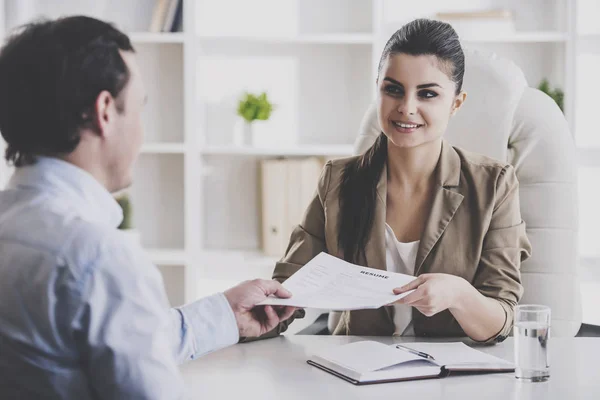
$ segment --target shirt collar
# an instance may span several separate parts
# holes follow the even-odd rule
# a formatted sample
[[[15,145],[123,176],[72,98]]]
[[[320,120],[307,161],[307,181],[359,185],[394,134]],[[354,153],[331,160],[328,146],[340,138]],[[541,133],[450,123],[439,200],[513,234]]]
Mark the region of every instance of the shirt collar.
[[[112,195],[88,172],[68,162],[56,158],[46,157],[38,157],[35,164],[17,168],[8,184],[8,188],[28,187],[50,192],[55,196],[60,196],[62,201],[66,203],[78,216],[85,220],[117,228],[123,218],[122,210]]]

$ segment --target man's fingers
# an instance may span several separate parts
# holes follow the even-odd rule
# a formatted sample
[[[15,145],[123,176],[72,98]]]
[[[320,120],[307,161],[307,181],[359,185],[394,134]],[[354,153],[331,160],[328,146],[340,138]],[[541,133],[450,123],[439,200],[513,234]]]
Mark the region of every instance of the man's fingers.
[[[421,275],[409,283],[405,285],[398,288],[394,288],[393,290],[394,294],[399,294],[418,288],[426,279],[425,275]]]
[[[279,312],[279,317],[281,321],[284,321],[290,318],[294,313],[296,309],[295,307],[287,306],[283,309],[283,310]]]
[[[264,326],[265,332],[268,332],[275,328],[279,323],[280,321],[279,317],[277,313],[273,308],[273,307],[269,305],[265,305],[267,306],[264,306],[264,313],[265,317],[264,322]]]
[[[273,295],[282,298],[288,298],[292,296],[291,292],[284,288],[279,282],[272,280],[267,280],[257,279],[256,281],[258,285],[262,288],[266,296]]]

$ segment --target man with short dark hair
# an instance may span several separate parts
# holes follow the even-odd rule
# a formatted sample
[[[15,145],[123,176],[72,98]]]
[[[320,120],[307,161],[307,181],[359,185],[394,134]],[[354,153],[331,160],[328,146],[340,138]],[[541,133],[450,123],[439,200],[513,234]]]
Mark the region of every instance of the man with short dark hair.
[[[270,294],[288,298],[290,294],[274,281],[255,280],[176,309],[169,309],[160,273],[139,248],[129,243],[116,228],[123,216],[111,193],[131,185],[132,169],[143,140],[141,114],[146,95],[133,48],[127,36],[108,24],[88,17],[73,17],[30,24],[10,38],[0,53],[0,130],[7,144],[6,159],[18,167],[6,190],[0,193],[0,399],[174,399],[183,397],[183,384],[176,364],[237,342],[240,336],[258,336],[273,329],[295,311],[291,308],[254,307]]]

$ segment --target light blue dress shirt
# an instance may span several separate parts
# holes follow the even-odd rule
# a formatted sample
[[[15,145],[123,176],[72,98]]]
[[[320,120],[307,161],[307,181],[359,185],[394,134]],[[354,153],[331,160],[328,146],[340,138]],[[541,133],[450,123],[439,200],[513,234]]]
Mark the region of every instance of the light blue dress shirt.
[[[5,191],[0,192],[0,399],[178,399],[183,397],[183,385],[177,364],[237,342],[239,338],[235,317],[223,294],[218,294],[176,309],[169,309],[161,275],[139,246],[132,243],[116,228],[122,219],[121,209],[108,191],[87,172],[69,163],[53,158],[40,158],[36,165],[18,168]]]

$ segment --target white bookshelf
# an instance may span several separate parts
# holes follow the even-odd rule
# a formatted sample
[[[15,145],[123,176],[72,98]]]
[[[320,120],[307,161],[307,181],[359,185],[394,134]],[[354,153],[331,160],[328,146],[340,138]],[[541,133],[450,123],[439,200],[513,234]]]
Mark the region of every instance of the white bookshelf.
[[[461,37],[461,42],[472,43],[555,43],[566,42],[570,36],[566,33],[560,32],[522,32],[511,34],[501,34],[497,35],[493,34],[484,34]]]
[[[237,35],[223,36],[199,35],[199,39],[203,41],[211,41],[224,42],[228,41],[253,42],[268,44],[355,44],[372,45],[374,37],[369,33],[342,33],[338,34],[332,33],[330,34],[323,34],[288,36],[268,36],[264,35],[250,36],[239,36]]]
[[[188,262],[187,258],[186,253],[183,249],[156,249],[148,248],[146,250],[149,256],[153,263],[160,266],[173,266],[184,267]]]
[[[344,157],[352,154],[353,149],[352,145],[298,145],[300,146],[270,148],[249,146],[245,147],[231,146],[209,146],[201,148],[200,152],[205,155],[244,156],[285,157],[312,156],[319,156]]]
[[[142,243],[163,273],[171,301],[175,304],[195,299],[245,279],[269,276],[276,259],[260,255],[259,162],[261,158],[319,156],[324,158],[350,156],[362,115],[374,97],[376,68],[382,48],[391,34],[405,22],[440,12],[503,8],[514,11],[516,32],[509,34],[482,33],[462,35],[465,46],[493,51],[518,63],[533,87],[544,77],[565,90],[566,115],[579,143],[588,143],[580,149],[587,176],[594,170],[600,175],[599,134],[576,131],[577,109],[581,107],[577,87],[578,56],[600,53],[600,33],[595,22],[600,12],[594,0],[467,0],[414,2],[406,0],[260,0],[184,0],[184,33],[147,33],[155,0],[131,0],[124,2],[61,0],[4,0],[8,28],[21,18],[16,5],[50,17],[81,12],[110,20],[132,35],[150,98],[144,116],[146,139],[135,173],[135,183],[130,190],[134,207],[134,225],[141,231]],[[272,129],[255,146],[237,147],[233,145],[236,100],[244,90],[267,91],[277,107],[270,124]],[[600,260],[600,253],[588,248],[586,257]],[[591,202],[584,203],[583,216]],[[587,24],[581,21],[591,15]]]
[[[167,143],[146,143],[142,145],[141,152],[151,154],[183,154],[185,151],[185,145],[182,143],[171,143],[165,142]]]
[[[134,44],[145,43],[153,44],[172,43],[178,43],[182,44],[185,37],[183,33],[159,33],[137,32],[129,33],[130,39]]]

